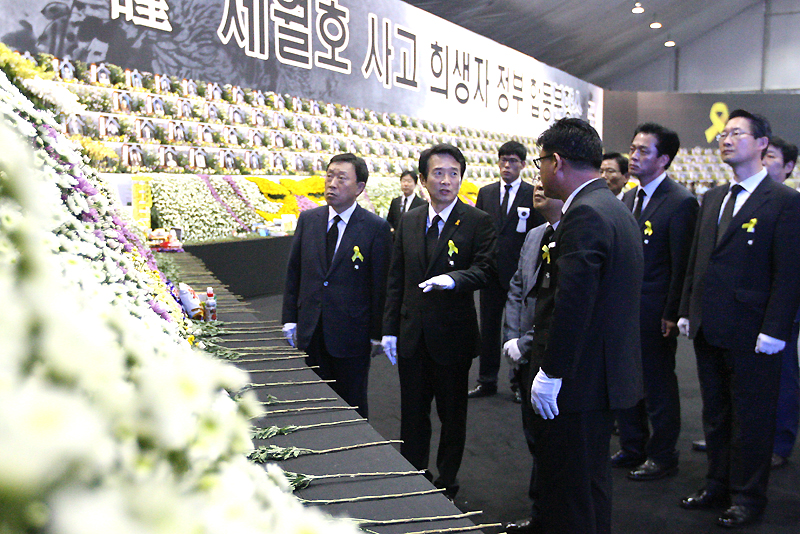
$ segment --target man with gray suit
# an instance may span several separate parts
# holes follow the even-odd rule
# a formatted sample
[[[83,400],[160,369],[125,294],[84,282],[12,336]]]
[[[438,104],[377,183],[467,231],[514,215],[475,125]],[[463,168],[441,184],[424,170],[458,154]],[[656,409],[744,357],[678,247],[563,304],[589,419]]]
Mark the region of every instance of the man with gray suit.
[[[549,246],[550,240],[560,221],[563,201],[546,197],[541,182],[535,181],[533,192],[533,208],[547,221],[528,232],[521,250],[518,267],[510,282],[510,286],[506,303],[503,328],[503,353],[517,370],[521,391],[530,392],[534,374],[539,369],[532,368],[533,327],[537,293],[537,280],[543,260],[542,247]],[[506,532],[519,534],[537,532],[540,528],[539,510],[536,495],[536,462],[534,454],[533,422],[536,415],[531,404],[529,395],[525,394],[522,400],[522,418],[524,435],[533,459],[529,488],[529,496],[532,502],[532,512],[530,517],[508,523],[505,527]]]

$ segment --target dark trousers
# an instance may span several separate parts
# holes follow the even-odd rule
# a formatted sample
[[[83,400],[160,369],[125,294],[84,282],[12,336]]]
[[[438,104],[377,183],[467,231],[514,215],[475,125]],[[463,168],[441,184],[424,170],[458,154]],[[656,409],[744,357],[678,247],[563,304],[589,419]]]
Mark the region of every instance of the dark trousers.
[[[645,399],[632,408],[618,411],[617,416],[619,427],[621,448],[632,454],[649,458],[666,467],[677,466],[678,454],[676,446],[680,430],[680,400],[677,376],[675,372],[675,361],[677,346],[677,338],[664,338],[659,332],[642,332],[641,333],[643,374]]]
[[[430,413],[432,402],[435,398],[437,413],[442,426],[436,462],[439,477],[434,480],[435,487],[446,488],[446,495],[454,497],[459,487],[456,477],[462,460],[466,437],[468,376],[471,360],[466,356],[463,361],[449,365],[442,365],[432,360],[423,343],[412,357],[398,358],[401,398],[401,454],[418,470],[428,470],[430,449],[431,427]]]
[[[538,366],[533,366],[529,362],[520,366],[518,372],[522,397],[521,409],[523,430],[527,445],[532,458],[532,466],[529,484],[529,490],[528,494],[532,504],[531,518],[535,518],[539,517],[539,508],[537,494],[538,489],[536,484],[537,476],[537,466],[534,443],[535,425],[534,419],[540,417],[534,411],[532,407],[530,396],[531,387],[534,376],[533,369],[538,373]]]
[[[797,346],[800,323],[794,322],[792,331],[792,335],[783,353],[776,422],[776,431],[773,452],[781,457],[788,458],[791,454],[796,440],[800,418],[800,375],[798,365],[798,359]]]
[[[534,444],[538,471],[537,475],[538,499],[542,522],[542,531],[551,534],[602,534],[611,532],[612,481],[610,472],[609,445],[614,414],[609,410],[562,413],[549,421],[537,416],[534,420],[535,433]]]
[[[694,342],[703,406],[703,422],[707,448],[708,470],[707,476],[708,488],[712,491],[730,491],[733,502],[761,512],[767,504],[767,489],[775,429],[775,419],[782,354],[771,355],[757,354],[752,350],[732,350],[713,346],[704,338],[702,326],[696,336]]]
[[[508,293],[498,285],[480,291],[480,318],[481,350],[479,358],[479,383],[490,386],[496,386],[498,381],[498,372],[500,367],[501,349],[501,335],[502,317]]]
[[[363,353],[344,358],[332,357],[325,346],[321,319],[307,350],[306,365],[320,367],[314,370],[319,377],[324,380],[335,380],[329,386],[348,404],[357,408],[357,412],[364,418],[368,418],[368,399],[367,395],[370,360],[370,353],[369,348]]]

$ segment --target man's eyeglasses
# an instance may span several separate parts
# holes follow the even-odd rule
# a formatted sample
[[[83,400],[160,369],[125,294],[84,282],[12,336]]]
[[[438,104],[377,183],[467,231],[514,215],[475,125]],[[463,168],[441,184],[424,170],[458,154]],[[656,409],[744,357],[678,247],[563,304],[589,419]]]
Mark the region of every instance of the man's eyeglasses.
[[[557,153],[553,153],[548,155],[539,157],[532,160],[537,169],[541,169],[541,161],[552,157]]]
[[[522,162],[519,158],[515,157],[504,157],[506,156],[498,158],[501,165],[507,164],[512,165],[520,165]]]
[[[741,136],[749,135],[755,137],[752,133],[743,131],[738,129],[735,129],[728,132],[724,131],[718,134],[717,134],[715,138],[717,142],[721,142],[725,140],[725,139],[729,137],[733,140],[738,140]]]

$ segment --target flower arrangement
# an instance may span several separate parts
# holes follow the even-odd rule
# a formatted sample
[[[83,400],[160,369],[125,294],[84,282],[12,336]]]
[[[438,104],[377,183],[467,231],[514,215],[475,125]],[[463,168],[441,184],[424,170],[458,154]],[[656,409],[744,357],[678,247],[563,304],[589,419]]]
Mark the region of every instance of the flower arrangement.
[[[259,189],[264,196],[271,199],[282,199],[291,194],[290,190],[280,183],[268,178],[249,176],[246,179],[256,184]]]
[[[330,520],[286,493],[291,489],[279,468],[255,466],[244,458],[253,449],[248,418],[261,411],[254,396],[246,392],[235,402],[229,392],[239,391],[248,379],[243,372],[192,348],[181,336],[182,329],[171,313],[165,286],[152,257],[119,214],[113,192],[84,162],[58,130],[52,116],[35,107],[0,73],[0,141],[5,149],[0,154],[0,288],[5,298],[4,333],[0,340],[0,511],[7,532],[63,534],[94,531],[99,524],[118,533],[169,532],[356,532],[348,523]]]
[[[324,179],[321,177],[312,176],[301,180],[287,179],[281,179],[279,182],[293,194],[300,195],[312,198],[315,197],[321,198],[324,196],[325,186]]]

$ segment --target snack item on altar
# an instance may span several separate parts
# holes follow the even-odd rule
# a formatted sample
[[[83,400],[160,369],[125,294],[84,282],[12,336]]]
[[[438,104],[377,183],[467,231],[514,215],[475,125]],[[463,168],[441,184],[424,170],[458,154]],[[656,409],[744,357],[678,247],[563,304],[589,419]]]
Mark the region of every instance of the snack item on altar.
[[[179,284],[180,300],[181,304],[189,317],[189,318],[197,320],[203,320],[203,308],[200,299],[191,287],[182,282]]]

